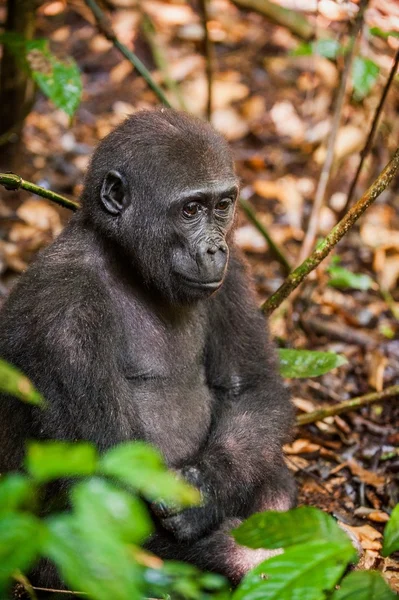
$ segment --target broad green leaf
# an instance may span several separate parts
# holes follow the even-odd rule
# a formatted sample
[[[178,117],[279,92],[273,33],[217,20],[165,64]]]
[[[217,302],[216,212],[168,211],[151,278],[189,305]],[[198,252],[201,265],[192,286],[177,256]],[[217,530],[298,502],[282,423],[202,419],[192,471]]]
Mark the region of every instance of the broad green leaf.
[[[331,266],[328,270],[330,277],[328,284],[329,286],[339,288],[349,288],[361,290],[367,290],[373,287],[374,283],[372,279],[366,274],[360,274],[354,273],[341,266]]]
[[[347,363],[346,358],[341,355],[329,352],[324,352],[304,350],[282,349],[278,349],[278,353],[280,361],[280,372],[283,377],[290,378],[298,378],[317,377]]]
[[[394,600],[398,598],[389,587],[382,577],[380,573],[371,571],[358,571],[351,573],[344,578],[340,584],[339,590],[335,591],[331,597],[331,600]]]
[[[17,569],[24,572],[32,565],[38,553],[46,532],[45,528],[41,522],[35,517],[31,515],[25,514],[8,513],[0,516],[0,586],[4,587]]]
[[[325,600],[327,590],[333,589],[345,570],[352,557],[353,550],[339,543],[319,541],[313,541],[289,548],[282,554],[273,557],[263,562],[246,575],[232,597],[233,600]]]
[[[399,504],[397,504],[393,510],[389,521],[386,526],[384,531],[383,550],[382,552],[383,556],[388,556],[394,552],[399,550]]]
[[[44,482],[59,478],[92,475],[95,471],[97,464],[97,452],[94,446],[86,442],[46,441],[44,442],[35,442],[29,443],[25,463],[27,469],[34,479],[40,482]]]
[[[343,48],[339,42],[333,39],[329,39],[321,39],[311,43],[307,42],[301,42],[295,49],[291,54],[294,56],[301,56],[318,55],[333,60],[341,53],[343,52]]]
[[[378,77],[380,69],[376,63],[369,59],[358,56],[354,58],[352,74],[352,78],[354,91],[354,96],[355,100],[360,101],[368,95],[375,83]]]
[[[296,56],[307,56],[312,55],[313,51],[312,44],[308,42],[303,41],[298,44],[298,45],[292,52],[291,50],[291,55]]]
[[[251,548],[261,548],[272,549],[285,548],[309,542],[322,540],[326,542],[339,544],[349,552],[352,548],[354,560],[357,556],[349,538],[330,515],[316,508],[308,506],[304,506],[284,512],[269,511],[252,515],[231,533],[238,543]]]
[[[26,507],[31,509],[35,507],[36,503],[36,487],[30,479],[24,475],[17,473],[13,473],[2,476],[0,480],[0,514],[14,511],[17,509]]]
[[[0,358],[0,391],[15,397],[25,402],[36,405],[43,405],[44,401],[42,397],[29,380],[23,373],[16,368]]]
[[[139,600],[142,596],[140,585],[141,580],[140,569],[134,561],[130,548],[114,535],[114,530],[103,523],[98,523],[98,527],[93,527],[93,519],[88,523],[74,514],[64,515],[50,518],[48,522],[49,535],[43,547],[43,554],[55,562],[63,578],[72,589],[86,592],[90,598],[97,600]]]
[[[99,527],[113,530],[115,536],[125,542],[140,544],[152,533],[153,527],[148,511],[143,502],[125,491],[117,488],[114,484],[96,477],[73,486],[71,494],[72,504],[79,518],[86,522],[86,528],[92,522],[93,531]]]
[[[384,39],[388,39],[388,37],[394,37],[399,38],[399,32],[397,31],[385,31],[377,27],[372,27],[368,30],[371,34]]]
[[[167,503],[173,503],[179,506],[188,506],[199,502],[199,492],[195,489],[176,477],[172,472],[168,472],[160,454],[156,449],[143,442],[126,442],[108,451],[102,458],[100,462],[100,471],[105,474],[114,477],[133,488],[151,501],[157,501],[161,500]]]
[[[56,106],[72,117],[79,105],[82,92],[82,83],[79,69],[75,61],[70,57],[62,62],[50,51],[48,40],[44,39],[27,40],[18,34],[7,33],[0,36],[0,42],[4,43],[17,58],[21,67],[26,70],[42,91]]]

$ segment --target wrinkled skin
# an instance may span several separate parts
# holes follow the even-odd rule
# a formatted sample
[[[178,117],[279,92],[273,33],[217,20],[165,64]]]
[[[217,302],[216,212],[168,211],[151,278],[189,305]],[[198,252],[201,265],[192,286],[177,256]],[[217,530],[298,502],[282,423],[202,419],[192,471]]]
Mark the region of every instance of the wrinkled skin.
[[[286,510],[295,503],[294,484],[282,458],[282,445],[288,438],[293,416],[288,396],[277,372],[273,348],[242,259],[232,240],[238,185],[227,143],[208,125],[184,114],[166,110],[136,113],[102,141],[93,156],[82,197],[82,207],[52,246],[45,250],[21,278],[3,308],[0,319],[0,355],[24,371],[48,401],[44,411],[3,395],[0,405],[0,472],[21,467],[25,439],[90,440],[102,451],[124,441],[142,439],[157,445],[169,466],[201,490],[202,505],[179,512],[158,504],[152,507],[157,529],[147,546],[162,557],[188,560],[203,568],[226,574],[234,583],[266,554],[238,547],[228,531],[251,513],[267,509]],[[54,567],[42,564],[33,576],[36,583],[50,587],[60,585]]]

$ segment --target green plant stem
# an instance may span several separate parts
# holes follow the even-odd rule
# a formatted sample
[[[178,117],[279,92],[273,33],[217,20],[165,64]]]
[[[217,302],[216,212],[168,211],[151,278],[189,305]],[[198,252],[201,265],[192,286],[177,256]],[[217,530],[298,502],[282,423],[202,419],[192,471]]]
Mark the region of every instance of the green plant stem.
[[[340,214],[340,219],[346,212],[351,204],[354,193],[364,162],[370,151],[373,143],[374,138],[388,93],[395,76],[399,63],[399,48],[398,48],[386,83],[378,105],[375,111],[371,127],[364,147],[360,155],[360,160],[354,177],[351,184],[347,197],[345,205]]]
[[[270,251],[273,255],[276,260],[280,263],[284,270],[286,274],[290,273],[291,269],[290,263],[274,241],[268,232],[265,226],[259,221],[253,208],[250,203],[243,199],[240,199],[240,205],[247,217],[262,235],[265,239],[269,247]]]
[[[285,8],[269,0],[233,0],[234,3],[241,8],[257,11],[276,24],[281,25],[289,29],[292,33],[305,40],[309,40],[314,37],[314,28],[312,25],[303,15],[296,11]]]
[[[89,7],[95,18],[99,30],[121,53],[137,70],[158,98],[166,107],[170,107],[170,104],[163,92],[153,79],[150,72],[148,70],[138,57],[123,44],[117,37],[107,16],[103,12],[96,2],[95,0],[85,0],[85,4]]]
[[[387,388],[380,392],[376,392],[354,398],[331,407],[324,408],[305,414],[298,416],[295,423],[299,426],[320,421],[328,417],[333,416],[352,411],[364,406],[380,402],[388,398],[399,396],[399,385],[395,385]]]
[[[208,27],[209,14],[208,11],[208,4],[209,0],[200,0],[200,6],[201,18],[204,32],[203,49],[206,64],[207,86],[207,118],[210,122],[212,113],[212,99],[213,77],[213,62],[212,58],[213,52],[212,43],[210,39]]]
[[[308,274],[316,268],[320,263],[331,251],[366,210],[375,200],[389,185],[399,170],[399,146],[388,164],[370,187],[335,227],[331,231],[303,263],[291,272],[277,291],[262,305],[262,309],[265,314],[269,314],[283,302],[290,294],[294,289],[298,287]]]
[[[18,175],[11,173],[0,173],[0,183],[6,190],[15,190],[22,189],[52,201],[65,208],[75,211],[80,208],[79,204],[61,195],[25,180]]]

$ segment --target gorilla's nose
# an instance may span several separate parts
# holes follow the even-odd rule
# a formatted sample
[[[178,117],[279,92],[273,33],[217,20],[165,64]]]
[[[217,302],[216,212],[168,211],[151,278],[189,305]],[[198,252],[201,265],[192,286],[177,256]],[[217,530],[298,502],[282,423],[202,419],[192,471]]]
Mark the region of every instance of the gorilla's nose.
[[[197,263],[202,273],[203,277],[210,280],[218,280],[222,278],[227,261],[228,249],[227,244],[221,240],[214,242],[204,242],[199,245],[197,256]]]

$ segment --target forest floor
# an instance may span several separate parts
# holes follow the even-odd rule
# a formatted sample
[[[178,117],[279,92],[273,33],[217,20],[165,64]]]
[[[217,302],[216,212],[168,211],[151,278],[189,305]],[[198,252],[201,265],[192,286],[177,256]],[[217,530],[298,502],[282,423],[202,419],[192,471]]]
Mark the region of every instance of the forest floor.
[[[332,118],[334,94],[338,85],[341,62],[313,55],[293,55],[302,42],[286,28],[272,24],[259,14],[240,11],[227,0],[213,0],[209,30],[214,43],[213,122],[230,139],[242,185],[242,195],[253,203],[259,217],[292,264],[296,265],[325,153],[325,144]],[[331,259],[302,285],[298,293],[272,315],[269,324],[280,346],[338,352],[347,358],[348,363],[320,377],[287,381],[299,414],[399,383],[399,188],[397,182],[385,191],[336,249],[342,267],[364,278],[355,278],[355,287],[341,287],[330,278]],[[68,3],[56,0],[43,3],[38,11],[37,36],[49,38],[55,54],[74,56],[83,74],[83,98],[73,122],[40,94],[25,123],[22,152],[12,169],[26,179],[78,199],[90,156],[98,141],[134,110],[156,106],[157,100],[131,66],[95,28],[89,10],[78,0]],[[392,507],[399,502],[399,407],[396,399],[296,429],[294,442],[286,448],[288,463],[297,476],[301,502],[321,507],[354,529],[364,550],[362,567],[381,569],[394,588],[399,591],[399,557],[381,558],[381,533]],[[170,77],[179,84],[180,100],[170,92],[172,104],[203,115],[207,100],[205,62],[201,51],[202,33],[199,16],[188,4],[148,0],[140,4],[156,25],[157,36],[150,44],[140,25],[142,16],[134,2],[119,0],[111,13],[113,26],[121,40],[134,50],[161,83],[165,74],[155,69],[152,43],[166,59]],[[326,234],[334,225],[352,179],[399,40],[392,35],[386,39],[369,34],[370,27],[399,31],[399,8],[395,0],[377,0],[369,3],[363,35],[357,51],[377,64],[381,73],[370,91],[361,102],[348,94],[344,105],[335,156],[335,165],[319,224],[319,235]],[[67,211],[25,193],[0,191],[0,292],[3,297],[38,251],[57,235],[68,218]],[[247,253],[261,301],[275,291],[285,278],[280,264],[273,259],[261,234],[240,213],[236,233],[237,244]],[[360,178],[357,198],[388,162],[399,141],[399,79],[395,81],[389,94],[373,148]],[[336,4],[323,0],[319,15],[308,15],[319,39],[328,35],[341,44],[348,30],[348,12],[356,3]],[[340,9],[345,14],[331,13],[331,4]]]

